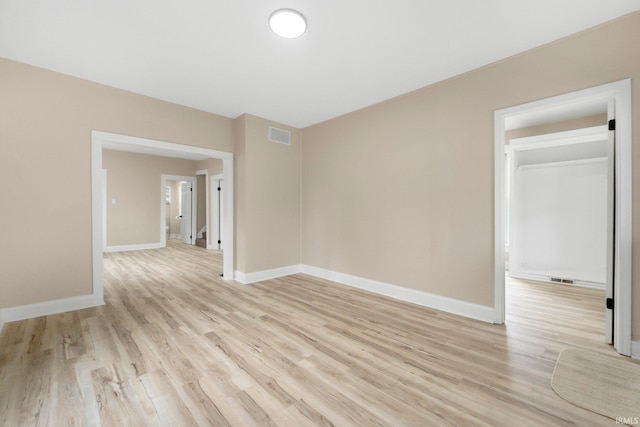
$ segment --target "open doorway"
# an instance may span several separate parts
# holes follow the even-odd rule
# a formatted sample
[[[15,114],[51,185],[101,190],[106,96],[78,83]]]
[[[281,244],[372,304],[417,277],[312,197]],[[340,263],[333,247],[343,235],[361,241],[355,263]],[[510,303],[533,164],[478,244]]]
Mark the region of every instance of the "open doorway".
[[[161,233],[161,246],[166,247],[166,239],[175,239],[180,241],[185,244],[194,245],[197,238],[199,219],[198,213],[200,206],[197,195],[198,189],[198,182],[196,176],[185,176],[161,175],[161,188],[165,188],[165,197],[161,209],[161,223],[165,225],[166,232]]]
[[[630,80],[618,82],[496,111],[495,116],[495,316],[494,322],[500,324],[505,323],[505,252],[506,236],[505,157],[506,133],[509,129],[514,129],[558,121],[559,117],[565,120],[607,112],[613,145],[615,152],[615,169],[613,180],[615,187],[614,213],[611,224],[615,226],[615,233],[610,232],[611,247],[608,253],[612,255],[607,270],[607,299],[601,302],[607,308],[607,320],[611,325],[613,343],[616,350],[623,355],[631,355],[631,89]]]
[[[612,214],[612,198],[608,198],[609,186],[609,175],[613,176],[613,162],[609,160],[607,118],[606,113],[555,125],[581,128],[559,132],[541,133],[538,129],[531,131],[532,136],[513,138],[508,137],[505,151],[506,169],[505,177],[506,199],[506,235],[505,256],[507,273],[512,277],[606,290],[608,219]],[[585,123],[600,125],[583,127]]]
[[[225,186],[225,226],[223,232],[225,239],[228,243],[223,258],[223,279],[232,281],[234,277],[233,219],[233,153],[202,148],[103,132],[93,131],[92,136],[91,154],[92,160],[92,248],[93,270],[93,298],[96,305],[104,304],[103,269],[103,203],[103,185],[102,150],[106,149],[156,155],[160,156],[202,160],[210,158],[221,159]],[[161,202],[164,209],[166,193],[166,186],[161,186],[159,190],[161,194]],[[160,236],[166,239],[166,223],[161,221]]]
[[[613,166],[609,161],[607,117],[604,113],[557,123],[507,131],[505,151],[506,224],[505,269],[505,306],[506,322],[542,331],[551,329],[581,342],[589,348],[602,348],[605,341],[611,345],[612,331],[607,331],[605,300],[607,264],[607,223],[612,205],[608,196],[609,168]]]

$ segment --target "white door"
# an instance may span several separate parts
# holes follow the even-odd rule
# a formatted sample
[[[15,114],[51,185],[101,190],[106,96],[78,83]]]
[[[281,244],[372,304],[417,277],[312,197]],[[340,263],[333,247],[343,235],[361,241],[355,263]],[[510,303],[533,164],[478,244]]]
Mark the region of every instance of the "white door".
[[[224,180],[219,180],[218,189],[219,189],[218,193],[219,199],[218,234],[220,236],[219,241],[219,249],[223,249],[223,241],[222,241],[224,218],[224,205],[223,188],[223,184]]]
[[[609,128],[607,146],[607,250],[606,273],[606,293],[605,297],[606,311],[606,342],[610,344],[614,344],[614,282],[615,248],[615,190],[616,192],[615,180],[615,100],[610,100],[608,106],[608,114]]]
[[[192,198],[193,194],[192,188],[192,184],[188,182],[183,182],[181,185],[181,213],[180,217],[181,237],[182,242],[188,244],[192,244]]]
[[[212,219],[211,242],[212,246],[222,250],[223,246],[222,238],[223,232],[223,180],[216,177],[211,177],[211,184],[212,191],[211,198],[211,205]]]

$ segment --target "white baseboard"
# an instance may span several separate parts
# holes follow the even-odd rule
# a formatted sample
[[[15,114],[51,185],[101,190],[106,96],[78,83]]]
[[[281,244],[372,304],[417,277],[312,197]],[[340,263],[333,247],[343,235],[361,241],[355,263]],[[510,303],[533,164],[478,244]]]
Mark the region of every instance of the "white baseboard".
[[[133,251],[142,250],[157,249],[164,248],[160,243],[152,243],[150,244],[140,244],[130,245],[112,246],[108,246],[104,248],[103,252],[112,252]]]
[[[0,335],[2,332],[2,328],[3,330],[4,323],[2,315],[2,312],[0,308]]]
[[[302,266],[298,264],[290,266],[273,269],[250,273],[244,273],[237,271],[235,273],[235,280],[243,284],[249,284],[277,278],[299,273],[302,272]]]
[[[493,308],[437,295],[417,290],[350,275],[336,272],[315,267],[303,265],[302,272],[306,274],[387,296],[400,300],[409,302],[439,310],[490,323],[494,322],[494,310]]]
[[[103,305],[102,296],[85,295],[83,296],[73,297],[39,303],[1,309],[0,310],[0,323],[16,321],[77,310]]]
[[[607,286],[603,283],[580,280],[575,279],[573,283],[565,283],[553,281],[551,279],[549,276],[545,276],[532,273],[522,272],[515,272],[509,271],[508,274],[511,277],[519,279],[531,280],[562,285],[570,286],[574,286],[594,289],[605,290]]]
[[[181,234],[170,234],[168,237],[168,238],[173,239],[181,239]]]
[[[631,344],[631,357],[634,359],[640,359],[640,341],[632,341]]]
[[[494,311],[493,307],[484,306],[399,286],[310,266],[306,265],[293,265],[291,266],[250,273],[235,272],[235,280],[244,284],[248,284],[298,273],[303,273],[320,278],[340,283],[397,299],[478,320],[493,323],[494,319]]]

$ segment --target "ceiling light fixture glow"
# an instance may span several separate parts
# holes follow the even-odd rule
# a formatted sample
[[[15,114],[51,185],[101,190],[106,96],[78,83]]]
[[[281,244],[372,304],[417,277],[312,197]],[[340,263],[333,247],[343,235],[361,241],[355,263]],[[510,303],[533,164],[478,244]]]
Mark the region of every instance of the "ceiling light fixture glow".
[[[295,38],[301,36],[306,30],[307,26],[305,18],[300,12],[292,9],[279,9],[272,13],[269,18],[269,26],[274,33],[285,38]]]

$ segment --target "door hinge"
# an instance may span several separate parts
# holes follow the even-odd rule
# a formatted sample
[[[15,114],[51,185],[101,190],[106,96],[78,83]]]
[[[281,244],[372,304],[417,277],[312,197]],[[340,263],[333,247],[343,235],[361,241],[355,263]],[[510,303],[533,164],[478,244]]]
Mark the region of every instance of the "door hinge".
[[[217,190],[220,191],[221,191],[221,187],[218,187]]]
[[[194,236],[190,235],[190,239],[194,238],[192,237]]]
[[[615,130],[616,128],[616,120],[614,119],[608,121],[608,130],[611,131]]]
[[[219,241],[216,243],[221,244],[221,240],[217,240]]]
[[[612,298],[606,298],[606,308],[610,310],[613,310],[614,308],[614,299]]]

